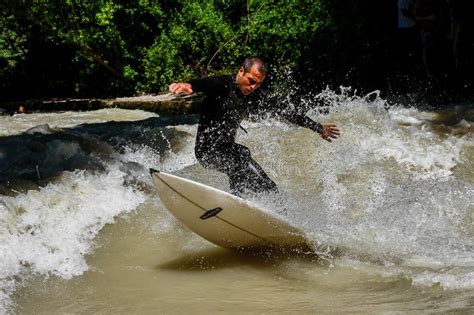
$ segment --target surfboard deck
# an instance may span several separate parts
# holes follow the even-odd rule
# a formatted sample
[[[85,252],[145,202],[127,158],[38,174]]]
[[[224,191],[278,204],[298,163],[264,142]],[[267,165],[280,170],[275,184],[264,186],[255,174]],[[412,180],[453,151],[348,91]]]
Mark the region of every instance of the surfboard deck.
[[[154,185],[161,200],[165,206],[178,220],[195,233],[214,244],[227,248],[264,248],[268,247],[289,248],[308,248],[309,243],[302,231],[276,216],[241,198],[209,186],[184,178],[155,170],[150,169]]]

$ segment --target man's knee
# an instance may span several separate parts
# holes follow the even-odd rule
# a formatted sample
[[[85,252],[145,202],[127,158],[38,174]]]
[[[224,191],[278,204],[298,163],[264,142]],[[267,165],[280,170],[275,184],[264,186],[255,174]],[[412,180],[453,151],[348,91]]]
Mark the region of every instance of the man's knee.
[[[235,163],[233,157],[229,156],[228,152],[224,152],[219,150],[208,150],[206,151],[196,150],[195,153],[196,158],[201,165],[206,168],[214,169],[224,173],[229,174],[234,167]]]
[[[197,154],[195,155],[197,160],[203,167],[208,168],[217,168],[219,164],[215,155],[205,154]]]
[[[195,155],[199,163],[205,167],[210,168],[215,168],[226,173],[235,171],[246,167],[246,166],[251,160],[251,154],[248,148],[240,144],[232,143],[234,144],[223,145],[219,147],[206,147],[200,146],[195,148]]]
[[[273,182],[258,164],[252,159],[250,159],[245,166],[234,172],[229,176],[231,190],[239,194],[246,190],[249,190],[258,193],[278,193],[277,185]]]

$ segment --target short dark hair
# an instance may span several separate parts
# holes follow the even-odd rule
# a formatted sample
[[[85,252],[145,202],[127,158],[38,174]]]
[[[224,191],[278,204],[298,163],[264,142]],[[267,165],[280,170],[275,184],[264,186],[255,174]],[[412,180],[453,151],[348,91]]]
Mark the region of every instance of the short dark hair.
[[[243,68],[245,73],[246,73],[255,65],[256,65],[259,72],[265,75],[267,74],[267,67],[263,60],[261,58],[257,57],[248,57],[246,58],[245,58],[241,65]]]

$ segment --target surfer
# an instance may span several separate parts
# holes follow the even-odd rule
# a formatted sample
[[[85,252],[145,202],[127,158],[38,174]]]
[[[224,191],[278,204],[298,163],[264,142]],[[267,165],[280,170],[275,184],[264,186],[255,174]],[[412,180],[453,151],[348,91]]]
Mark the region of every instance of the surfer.
[[[204,167],[215,169],[228,175],[231,192],[236,195],[240,196],[247,190],[257,193],[268,192],[278,193],[277,186],[268,176],[260,166],[251,156],[250,150],[246,147],[235,142],[236,135],[238,128],[243,128],[239,125],[247,113],[252,100],[250,95],[262,85],[267,73],[267,68],[264,62],[258,57],[251,57],[245,59],[235,76],[218,76],[195,79],[185,82],[173,83],[169,85],[169,92],[179,94],[189,94],[201,92],[206,96],[200,111],[200,122],[198,128],[195,147],[195,154],[197,159]],[[327,124],[323,125],[314,121],[307,116],[289,108],[282,109],[274,108],[276,112],[291,122],[302,127],[308,128],[320,134],[322,138],[330,142],[341,134],[335,125]]]

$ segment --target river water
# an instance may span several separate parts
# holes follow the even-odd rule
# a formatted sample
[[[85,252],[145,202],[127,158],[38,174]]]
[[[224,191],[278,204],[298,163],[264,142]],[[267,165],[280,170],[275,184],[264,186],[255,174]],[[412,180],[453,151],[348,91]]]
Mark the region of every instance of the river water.
[[[437,112],[388,104],[375,93],[365,97],[356,97],[343,93],[326,93],[334,105],[326,113],[308,113],[318,121],[336,123],[343,135],[331,145],[312,132],[275,119],[242,122],[248,134],[241,132],[237,141],[249,147],[257,160],[279,186],[288,212],[284,219],[303,230],[312,242],[313,253],[240,252],[218,248],[188,230],[168,213],[153,190],[148,167],[170,172],[227,190],[228,186],[225,176],[198,166],[193,153],[197,116],[165,117],[146,112],[113,109],[84,112],[22,114],[0,119],[0,313],[34,314],[41,313],[240,313],[301,312],[305,313],[474,311],[474,109],[471,105],[453,106]]]

